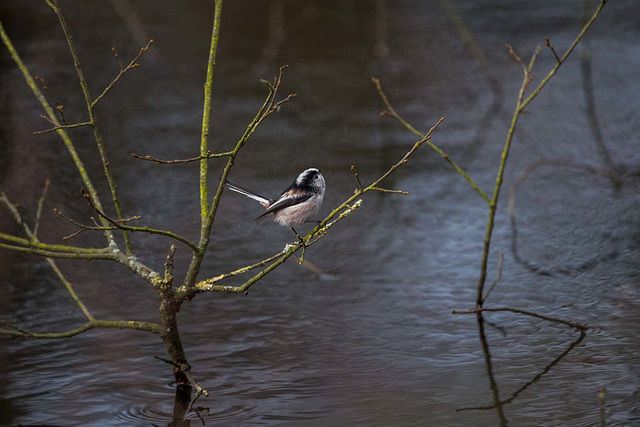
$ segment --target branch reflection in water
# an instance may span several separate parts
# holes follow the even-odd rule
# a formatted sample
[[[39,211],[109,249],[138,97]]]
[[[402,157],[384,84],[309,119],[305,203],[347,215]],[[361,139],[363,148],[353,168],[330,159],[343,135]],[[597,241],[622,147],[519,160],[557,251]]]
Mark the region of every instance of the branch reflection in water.
[[[485,360],[485,364],[492,394],[493,404],[491,405],[460,408],[456,410],[458,412],[476,410],[489,410],[496,409],[500,421],[500,425],[505,426],[509,424],[504,412],[504,406],[511,403],[524,391],[538,381],[582,342],[586,336],[585,330],[580,330],[579,337],[568,346],[563,352],[547,365],[529,381],[524,384],[514,392],[506,399],[500,399],[499,387],[495,377],[489,343],[486,336],[484,323],[487,322],[484,318],[481,312],[477,314],[479,334]]]

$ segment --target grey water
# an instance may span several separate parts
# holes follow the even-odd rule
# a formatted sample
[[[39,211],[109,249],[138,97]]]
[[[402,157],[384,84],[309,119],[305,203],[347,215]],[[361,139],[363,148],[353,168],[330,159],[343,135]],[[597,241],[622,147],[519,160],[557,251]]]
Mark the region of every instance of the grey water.
[[[211,394],[198,400],[185,420],[174,419],[175,386],[169,366],[153,357],[166,355],[158,336],[134,331],[94,330],[69,339],[49,341],[0,336],[0,424],[95,425],[255,425],[640,425],[640,216],[639,179],[640,9],[635,1],[610,1],[581,45],[520,119],[505,175],[490,258],[488,285],[497,277],[499,252],[504,254],[501,279],[487,300],[487,306],[519,308],[592,326],[585,336],[566,326],[508,312],[486,313],[480,325],[475,315],[452,315],[451,310],[473,309],[487,216],[487,204],[441,157],[424,146],[383,185],[408,194],[366,194],[361,206],[304,256],[322,272],[311,271],[291,260],[252,287],[249,295],[203,294],[182,306],[179,319],[183,342],[195,376]],[[379,112],[385,108],[370,79],[378,77],[398,113],[423,132],[445,116],[432,139],[490,195],[523,72],[504,46],[509,42],[526,61],[546,35],[562,54],[582,27],[585,4],[593,11],[596,1],[453,1],[481,56],[465,42],[442,1],[245,1],[224,2],[219,54],[215,71],[211,142],[213,151],[231,150],[267,95],[261,79],[271,80],[286,63],[280,96],[298,95],[265,121],[238,157],[231,179],[266,195],[276,195],[307,167],[320,167],[328,184],[322,215],[347,198],[357,186],[350,168],[354,164],[365,184],[383,173],[410,149],[417,137]],[[179,160],[198,155],[204,80],[213,12],[213,2],[124,1],[62,2],[94,98],[119,71],[111,47],[127,62],[152,38],[152,48],[98,105],[98,116],[127,215],[142,215],[142,224],[175,231],[197,241],[199,230],[198,165],[158,165],[133,158],[130,153]],[[93,213],[80,196],[81,181],[61,141],[53,134],[35,136],[31,133],[51,127],[4,48],[0,54],[0,189],[22,206],[25,219],[32,224],[44,181],[51,178],[40,227],[43,241],[56,242],[77,230],[51,211],[54,207],[88,224]],[[72,122],[88,120],[73,65],[55,16],[43,1],[0,2],[0,19],[32,74],[42,76]],[[82,314],[44,260],[0,249],[0,318],[34,331],[64,331],[85,323]],[[271,256],[294,238],[291,232],[270,222],[253,223],[263,208],[250,200],[226,191],[200,278],[211,277]],[[114,263],[62,261],[58,263],[96,319],[157,321],[158,298],[150,286]],[[106,206],[110,199],[91,132],[81,127],[71,133]],[[138,258],[160,271],[172,241],[133,234]],[[541,157],[558,163],[540,166],[519,187],[515,197],[518,259],[514,254],[508,209],[509,189],[529,166]],[[556,61],[546,47],[534,66],[535,86]],[[104,244],[100,235],[86,232],[68,242],[87,246]],[[184,274],[189,261],[187,247],[177,247],[176,275]],[[0,212],[0,231],[21,233],[5,209]],[[609,177],[568,163],[615,172],[622,182],[617,187]],[[216,186],[223,162],[211,160],[211,184]]]

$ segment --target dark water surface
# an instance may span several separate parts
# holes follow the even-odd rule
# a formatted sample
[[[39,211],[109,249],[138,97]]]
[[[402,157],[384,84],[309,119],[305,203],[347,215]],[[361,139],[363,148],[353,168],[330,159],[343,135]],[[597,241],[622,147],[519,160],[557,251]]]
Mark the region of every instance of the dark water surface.
[[[611,0],[585,42],[521,118],[506,173],[490,263],[490,284],[496,274],[499,252],[505,252],[502,278],[487,303],[525,309],[593,325],[584,337],[567,327],[509,313],[486,314],[482,341],[476,317],[450,315],[451,310],[473,308],[486,221],[486,205],[461,177],[426,146],[384,186],[409,191],[409,196],[374,194],[365,196],[363,206],[306,254],[325,273],[320,276],[290,261],[253,287],[249,296],[205,294],[184,305],[179,318],[183,340],[194,374],[212,394],[196,402],[207,425],[287,424],[292,425],[593,425],[640,425],[640,204],[638,193],[640,110],[640,9],[635,1]],[[546,35],[561,53],[581,28],[584,1],[455,1],[457,8],[489,64],[485,71],[438,2],[381,1],[226,1],[214,88],[212,147],[221,152],[231,148],[257,110],[266,92],[258,80],[273,78],[281,64],[288,64],[282,91],[299,95],[266,121],[239,156],[232,180],[273,196],[306,167],[321,167],[329,186],[322,214],[346,198],[356,185],[349,169],[355,163],[364,181],[377,177],[400,158],[417,139],[395,122],[377,115],[383,107],[369,77],[379,77],[398,112],[423,131],[446,115],[433,139],[490,193],[522,73],[503,47],[507,41],[526,59]],[[197,165],[158,166],[131,158],[130,152],[167,159],[192,157],[198,153],[203,85],[213,5],[204,1],[63,3],[94,97],[118,71],[110,50],[115,45],[123,59],[131,58],[150,37],[156,41],[141,67],[127,75],[99,106],[98,112],[127,215],[142,215],[144,223],[197,238],[199,218]],[[166,425],[172,421],[175,391],[169,367],[152,356],[164,356],[164,346],[156,336],[139,332],[96,330],[64,341],[41,341],[0,337],[0,424]],[[53,206],[88,223],[92,214],[79,195],[80,179],[56,135],[34,136],[30,133],[50,126],[5,51],[0,56],[0,188],[23,207],[30,222],[45,178],[53,179],[42,220],[41,239],[55,242],[76,230],[51,212]],[[0,18],[32,73],[44,77],[72,121],[86,121],[78,84],[61,31],[44,1],[0,2]],[[82,325],[83,316],[44,261],[3,251],[0,255],[0,317],[36,331],[62,331]],[[253,224],[261,207],[226,191],[201,278],[219,274],[280,251],[292,233],[271,223]],[[116,264],[59,262],[96,318],[157,321],[157,297],[151,288]],[[579,169],[546,164],[535,171],[516,193],[520,264],[512,253],[507,191],[526,167],[540,157],[606,168],[606,150],[624,182],[616,191],[608,178]],[[90,132],[80,128],[72,133],[106,205],[109,198]],[[134,235],[139,258],[160,271],[170,241]],[[555,62],[551,52],[543,52],[535,68],[537,82]],[[20,233],[7,212],[0,213],[1,231]],[[183,275],[189,259],[186,248],[178,247],[176,269]],[[269,24],[284,21],[284,38],[269,38]],[[101,238],[84,233],[75,244],[101,245]],[[589,88],[597,117],[588,114]],[[222,163],[212,161],[212,184]],[[494,408],[496,394],[505,404]]]

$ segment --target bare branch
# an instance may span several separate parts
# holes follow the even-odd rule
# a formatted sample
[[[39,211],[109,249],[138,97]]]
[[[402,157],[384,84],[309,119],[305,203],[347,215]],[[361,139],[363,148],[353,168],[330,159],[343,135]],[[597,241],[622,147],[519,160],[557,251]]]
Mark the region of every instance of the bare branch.
[[[41,339],[59,339],[72,337],[96,328],[128,329],[151,332],[155,334],[160,334],[161,329],[160,325],[148,322],[134,321],[118,321],[92,320],[77,328],[63,332],[51,333],[38,333],[24,330],[6,321],[0,320],[0,322],[12,329],[0,329],[0,334],[10,335],[14,336]]]
[[[40,242],[25,222],[20,211],[7,197],[3,192],[0,192],[0,202],[6,206],[11,213],[15,220],[22,227],[27,239],[3,233],[0,233],[0,239],[28,247],[23,249],[28,248],[54,252],[65,252],[82,253],[95,254],[112,252],[111,248],[85,248],[53,244],[48,244]]]
[[[4,233],[0,233],[0,239],[21,245],[22,246],[11,245],[0,243],[0,247],[18,252],[28,253],[51,258],[94,260],[95,259],[115,261],[124,265],[156,288],[163,283],[160,275],[134,257],[126,255],[116,247],[111,245],[105,248],[85,248],[70,246],[42,243],[35,238],[26,224],[17,208],[9,201],[5,194],[0,192],[0,201],[7,206],[12,213],[17,222],[22,225],[28,239],[12,236]],[[178,238],[181,236],[177,236],[173,238]]]
[[[513,47],[508,43],[505,44],[505,45],[509,52],[509,53],[516,61],[518,63],[522,66],[526,74],[527,71],[527,67],[519,56],[515,51]]]
[[[12,58],[20,70],[27,84],[46,112],[48,116],[42,116],[55,126],[60,126],[61,124],[57,118],[53,108],[50,105],[17,52],[0,21],[0,37]],[[96,206],[101,207],[101,203],[97,192],[88,174],[85,166],[77,152],[75,146],[68,133],[60,128],[57,132],[65,145],[80,175],[85,186],[93,199]],[[110,230],[105,231],[105,233],[108,243],[114,247],[118,247]],[[57,9],[54,4],[48,0],[47,4],[55,10]]]
[[[140,67],[137,62],[142,56],[150,47],[154,40],[150,40],[147,45],[141,48],[139,52],[131,61],[126,67],[123,67],[123,64],[114,47],[112,50],[115,57],[118,62],[120,67],[120,71],[114,79],[103,91],[96,99],[91,102],[90,107],[94,108],[100,100],[102,100],[107,94],[115,85],[122,77],[126,72],[132,69]]]
[[[118,229],[127,231],[161,235],[174,239],[181,242],[190,247],[194,251],[199,252],[198,245],[186,238],[173,232],[164,230],[156,229],[146,226],[134,226],[124,225],[128,222],[141,219],[140,215],[128,218],[118,219],[112,219],[94,205],[89,195],[81,188],[82,195],[87,201],[91,208],[102,218],[112,225],[107,227],[101,226],[86,226],[66,216],[56,209],[53,210],[64,219],[82,229],[79,231],[63,238],[64,240],[74,237],[87,230],[109,230]]]
[[[40,85],[43,91],[47,93],[48,95],[53,101],[56,106],[56,110],[59,112],[60,119],[64,125],[68,124],[64,115],[64,106],[60,104],[56,96],[49,89],[44,79],[38,76],[34,76],[34,78]]]
[[[275,261],[265,269],[250,279],[241,286],[229,286],[217,285],[204,281],[194,285],[195,291],[188,286],[184,285],[176,292],[182,295],[188,295],[194,292],[218,292],[247,293],[249,287],[283,263],[299,249],[302,247],[307,247],[315,243],[326,235],[328,229],[334,224],[347,216],[362,204],[361,199],[352,205],[350,204],[362,195],[370,191],[376,191],[377,185],[388,177],[398,168],[407,163],[412,154],[422,145],[430,139],[432,133],[445,118],[441,118],[428,132],[422,139],[415,143],[399,162],[391,166],[389,170],[367,187],[358,191],[337,207],[308,234],[299,242],[286,245],[283,251],[284,255],[280,257],[274,256]],[[338,218],[332,221],[332,219],[339,214]]]
[[[573,42],[556,64],[543,80],[538,85],[534,91],[522,102],[520,104],[520,110],[524,110],[533,99],[537,96],[540,91],[556,73],[560,67],[568,58],[580,41],[584,35],[599,16],[600,13],[606,4],[608,0],[601,0],[600,4],[594,13],[584,26]]]
[[[277,259],[284,254],[280,252],[272,256],[256,263],[233,271],[228,273],[222,274],[206,280],[199,282],[195,287],[204,291],[208,287],[220,281],[239,275],[243,274],[254,269],[265,265]]]
[[[504,254],[501,252],[499,252],[498,257],[498,266],[496,279],[487,291],[483,298],[483,302],[486,301],[494,287],[499,283],[502,277],[502,271],[504,258]]]
[[[118,63],[120,68],[120,72],[123,73],[124,73],[124,65],[120,57],[117,52],[116,48],[114,47],[112,47],[112,51],[114,55],[114,57]]]
[[[10,245],[8,244],[0,243],[0,248],[11,250],[16,252],[20,252],[43,256],[44,257],[66,259],[94,260],[98,259],[101,260],[112,260],[117,261],[119,260],[118,256],[111,253],[107,250],[101,250],[94,252],[89,252],[85,251],[79,252],[59,252],[46,249],[39,249],[40,245],[45,246],[43,243],[38,246],[31,246],[27,247]]]
[[[270,90],[264,102],[253,119],[249,124],[241,138],[238,141],[232,153],[228,158],[212,203],[202,227],[199,244],[200,252],[194,252],[184,283],[191,293],[196,293],[195,287],[196,279],[204,254],[208,244],[211,231],[217,212],[226,181],[234,164],[236,156],[264,120],[270,115],[277,111],[282,104],[295,96],[295,94],[291,94],[281,101],[276,103],[275,101],[281,82],[283,71],[286,66],[280,67],[278,78],[274,78],[274,83],[263,81]],[[203,170],[202,164],[205,160],[201,160],[201,174]],[[203,187],[201,181],[201,197]]]
[[[193,376],[190,371],[190,369],[185,369],[187,370],[182,370],[182,371],[187,378],[190,384],[195,388],[196,392],[196,393],[190,404],[190,408],[201,395],[209,396],[209,394],[207,390],[200,386]]]
[[[574,41],[561,58],[526,99],[524,99],[524,94],[530,81],[529,72],[526,66],[524,66],[524,76],[517,99],[516,105],[503,149],[492,198],[488,206],[490,206],[484,242],[483,253],[481,263],[480,276],[478,280],[476,302],[478,308],[481,308],[483,304],[484,288],[487,274],[487,268],[491,241],[495,220],[495,216],[498,204],[501,187],[503,182],[505,169],[517,123],[520,115],[531,101],[537,96],[547,83],[556,73],[559,68],[562,64],[569,56],[586,32],[597,18],[606,3],[606,0],[601,0],[601,4],[594,13],[591,18],[584,26]],[[538,55],[534,53],[532,57],[531,66]]]
[[[356,181],[357,181],[359,190],[361,191],[363,190],[363,186],[358,174],[355,168],[355,165],[353,165],[352,164],[351,169],[354,174]]]
[[[92,126],[93,122],[89,121],[85,122],[68,125],[63,125],[55,126],[52,128],[46,130],[33,132],[34,135],[37,135],[44,134],[52,132],[63,129],[69,129],[81,127],[86,126]]]
[[[395,111],[383,90],[379,79],[375,78],[371,78],[388,111],[385,111],[381,114],[398,120],[403,126],[421,138],[425,136],[406,121]],[[490,200],[484,192],[466,172],[443,151],[432,142],[430,141],[426,141],[427,144],[431,149],[435,151],[445,160],[460,174],[465,178],[476,192],[489,204]]]
[[[226,157],[232,156],[235,153],[232,151],[220,153],[212,153],[209,151],[203,156],[199,156],[191,158],[178,160],[162,160],[148,155],[146,156],[141,156],[134,153],[131,153],[132,156],[136,158],[141,160],[152,161],[159,165],[162,164],[184,164],[201,160],[206,159]]]
[[[196,292],[210,292],[247,293],[250,287],[287,260],[291,256],[302,247],[305,251],[308,246],[316,243],[327,234],[327,230],[337,222],[347,216],[362,204],[362,200],[352,203],[362,195],[370,191],[386,191],[377,185],[387,178],[397,169],[407,163],[409,159],[417,149],[428,141],[432,133],[445,118],[441,118],[420,140],[416,142],[400,161],[390,167],[389,170],[365,188],[357,190],[354,194],[337,207],[310,232],[298,242],[287,244],[281,254],[277,254],[257,264],[237,270],[240,274],[261,265],[265,265],[273,260],[269,266],[240,286],[234,286],[216,285],[215,282],[231,276],[223,275],[197,283],[191,288],[185,284],[176,290],[176,296],[181,299]]]
[[[534,51],[527,67],[527,72],[529,72],[530,73],[537,58],[542,52],[542,48],[539,44]],[[533,75],[531,75],[530,79],[532,82],[533,78]]]
[[[113,203],[119,219],[124,219],[123,210],[118,196],[117,185],[111,169],[103,138],[99,128],[94,109],[95,105],[92,101],[89,89],[74,43],[73,38],[70,32],[65,18],[63,14],[58,0],[51,0],[52,7],[57,16],[62,29],[64,33],[83,94],[85,101],[94,136],[101,160],[104,174],[107,180],[111,194]],[[133,249],[131,239],[128,231],[122,230],[127,255],[133,255]],[[100,207],[97,198],[89,191],[92,197],[96,206]]]
[[[398,190],[393,190],[377,187],[373,187],[372,190],[381,192],[399,194],[404,195],[408,195],[409,193],[409,192]]]
[[[550,42],[549,38],[545,36],[544,38],[545,40],[545,44],[552,52],[556,59],[558,63],[561,63],[561,60],[554,48],[552,44]]]

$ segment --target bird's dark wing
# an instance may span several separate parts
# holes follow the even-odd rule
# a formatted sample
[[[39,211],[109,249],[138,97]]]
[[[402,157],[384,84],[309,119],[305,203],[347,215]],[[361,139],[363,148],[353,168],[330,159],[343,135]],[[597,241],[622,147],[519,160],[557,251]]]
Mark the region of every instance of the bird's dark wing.
[[[301,203],[311,198],[313,194],[294,194],[288,193],[279,198],[276,202],[271,205],[265,212],[256,219],[256,221],[260,221],[270,214],[278,211],[282,209],[296,205]]]

